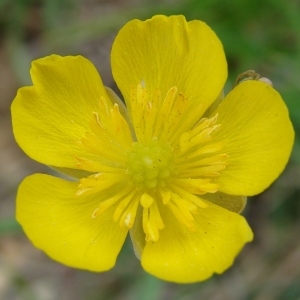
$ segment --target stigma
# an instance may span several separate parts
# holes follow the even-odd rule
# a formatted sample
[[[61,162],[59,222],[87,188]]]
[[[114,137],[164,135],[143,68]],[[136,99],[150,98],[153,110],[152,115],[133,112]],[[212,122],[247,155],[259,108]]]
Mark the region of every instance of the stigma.
[[[156,139],[153,139],[150,143],[146,144],[147,145],[137,142],[133,143],[132,150],[128,154],[128,160],[127,164],[126,173],[129,177],[130,182],[134,184],[137,190],[148,189],[152,189],[158,187],[163,187],[172,180],[172,176],[174,172],[174,163],[173,150],[171,146],[166,142],[160,142]]]

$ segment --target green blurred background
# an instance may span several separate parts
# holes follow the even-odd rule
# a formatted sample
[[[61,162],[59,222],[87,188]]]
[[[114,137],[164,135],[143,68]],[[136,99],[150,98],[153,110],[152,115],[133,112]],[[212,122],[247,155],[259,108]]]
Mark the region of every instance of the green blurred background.
[[[204,283],[180,285],[161,281],[145,273],[133,253],[129,240],[123,248],[115,268],[107,273],[92,273],[68,268],[51,260],[31,245],[14,219],[16,189],[22,178],[35,172],[50,172],[47,168],[32,161],[24,155],[15,143],[11,132],[10,105],[18,87],[30,84],[29,70],[32,59],[54,53],[64,55],[82,54],[91,60],[97,67],[106,85],[115,88],[110,69],[110,51],[113,40],[121,26],[133,18],[146,19],[155,14],[184,14],[188,20],[201,19],[208,23],[216,32],[223,43],[229,64],[229,78],[224,92],[229,91],[237,75],[251,68],[271,80],[288,105],[296,133],[300,133],[300,0],[294,0],[231,0],[227,1],[217,0],[150,0],[101,0],[0,0],[0,194],[0,300],[66,300],[131,299],[143,300],[162,299],[265,300],[295,300],[300,298],[300,139],[296,138],[293,154],[285,171],[272,187],[259,196],[249,199],[245,214],[255,233],[255,241],[246,246],[231,269],[221,275],[217,275]]]

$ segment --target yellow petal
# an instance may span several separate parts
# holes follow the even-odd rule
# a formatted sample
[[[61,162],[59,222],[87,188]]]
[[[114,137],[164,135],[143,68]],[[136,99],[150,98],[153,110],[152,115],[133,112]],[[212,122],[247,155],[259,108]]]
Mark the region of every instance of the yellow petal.
[[[245,244],[253,239],[253,233],[243,217],[213,204],[209,204],[208,208],[198,210],[198,214],[194,215],[196,231],[189,231],[186,227],[181,225],[170,213],[164,209],[163,219],[165,224],[165,229],[160,231],[160,237],[158,241],[154,243],[147,243],[142,254],[141,262],[144,269],[153,275],[165,280],[181,283],[191,283],[205,280],[215,273],[221,274],[232,265],[233,261]]]
[[[107,87],[105,87],[106,92],[108,96],[112,103],[116,103],[118,105],[120,113],[121,113],[125,120],[129,123],[131,122],[131,119],[129,118],[128,111],[125,104],[119,97],[111,88]]]
[[[248,199],[244,196],[235,196],[229,195],[219,192],[213,194],[207,193],[200,198],[213,203],[233,212],[239,213],[243,211],[245,207]],[[140,260],[145,244],[145,234],[143,230],[142,223],[142,216],[141,209],[138,209],[137,216],[135,222],[133,226],[130,230],[130,235],[132,242],[135,254]],[[199,201],[202,201],[199,197]],[[208,205],[204,202],[206,206]]]
[[[108,105],[112,105],[107,94],[97,71],[90,61],[80,56],[72,57],[73,56],[61,57],[56,55],[53,55],[37,60],[32,63],[31,74],[33,86],[20,88],[12,106],[12,117],[14,134],[17,142],[24,151],[32,158],[42,163],[56,167],[71,168],[75,168],[75,163],[74,156],[83,156],[83,149],[77,144],[81,139],[89,128],[89,124],[93,117],[93,112],[99,110],[99,102],[101,95],[107,99]],[[89,156],[90,159],[95,157]]]
[[[233,195],[254,195],[260,193],[270,185],[279,175],[283,170],[290,156],[294,138],[294,133],[285,104],[278,93],[270,85],[257,81],[249,80],[240,84],[229,93],[214,113],[219,113],[218,121],[222,126],[215,135],[215,140],[224,142],[224,147],[221,152],[228,154],[226,170],[221,171],[221,175],[216,182],[219,186],[219,191]]]
[[[130,107],[130,87],[139,84],[146,88],[149,94],[149,99],[155,97],[156,91],[159,90],[164,98],[172,87],[177,87],[178,92],[183,94],[190,102],[190,115],[187,121],[194,122],[199,119],[208,106],[217,98],[221,91],[227,76],[227,67],[223,47],[214,32],[204,23],[198,20],[187,22],[183,16],[156,16],[147,21],[133,20],[126,24],[120,31],[115,40],[112,50],[112,69],[114,78],[124,97],[128,107]]]
[[[201,195],[201,199],[204,199],[222,207],[229,210],[233,212],[240,213],[243,211],[247,203],[247,197],[243,196],[237,196],[229,195],[221,192],[217,192],[212,194],[208,193],[204,195]]]
[[[119,224],[113,221],[112,216],[115,208],[109,209],[96,218],[92,218],[92,213],[99,204],[99,195],[87,197],[74,197],[77,190],[76,183],[70,182],[47,175],[36,174],[26,178],[21,184],[18,191],[17,200],[17,219],[22,226],[26,234],[36,247],[44,251],[52,258],[68,266],[95,271],[104,271],[113,267],[126,236],[127,230],[120,228]]]

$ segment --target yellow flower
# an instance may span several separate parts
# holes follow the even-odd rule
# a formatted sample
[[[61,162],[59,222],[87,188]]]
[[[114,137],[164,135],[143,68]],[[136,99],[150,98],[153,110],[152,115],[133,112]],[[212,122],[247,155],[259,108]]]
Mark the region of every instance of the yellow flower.
[[[202,21],[187,22],[183,16],[156,16],[146,21],[132,20],[121,29],[113,45],[111,56],[113,76],[125,100],[125,107],[113,91],[104,86],[94,66],[86,58],[54,55],[33,61],[31,71],[33,86],[21,87],[12,105],[13,130],[18,144],[32,158],[76,179],[68,180],[42,174],[35,174],[24,179],[19,188],[17,199],[17,218],[34,245],[47,253],[52,258],[69,266],[95,271],[104,271],[113,267],[128,232],[132,240],[135,252],[146,271],[162,279],[182,283],[205,280],[214,273],[222,273],[230,266],[244,244],[252,240],[253,234],[245,219],[239,214],[245,206],[246,196],[258,194],[268,187],[279,175],[287,163],[292,147],[294,134],[287,109],[279,94],[270,86],[261,81],[249,80],[240,83],[222,100],[222,91],[227,75],[227,67],[222,45],[212,30]]]

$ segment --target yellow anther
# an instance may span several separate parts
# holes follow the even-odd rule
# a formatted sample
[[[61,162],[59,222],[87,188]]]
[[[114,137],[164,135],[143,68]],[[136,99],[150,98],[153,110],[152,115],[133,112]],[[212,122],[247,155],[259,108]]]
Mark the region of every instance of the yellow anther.
[[[146,208],[150,207],[153,203],[154,199],[149,195],[146,193],[144,193],[141,197],[140,202],[143,207]]]

